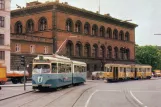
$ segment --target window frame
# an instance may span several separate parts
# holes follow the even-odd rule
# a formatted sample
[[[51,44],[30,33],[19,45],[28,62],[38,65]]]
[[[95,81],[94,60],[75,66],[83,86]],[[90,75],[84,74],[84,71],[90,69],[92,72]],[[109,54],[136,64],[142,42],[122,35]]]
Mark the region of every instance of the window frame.
[[[0,46],[5,44],[5,35],[4,34],[0,34]]]
[[[30,53],[35,53],[35,45],[30,45]],[[32,47],[32,48],[31,49],[31,47]]]
[[[5,0],[0,0],[0,10],[5,10]]]
[[[0,51],[0,60],[5,60],[5,51]]]
[[[15,44],[15,52],[20,52],[21,50],[21,44]]]
[[[0,16],[0,27],[4,28],[5,26],[5,17],[4,16]]]

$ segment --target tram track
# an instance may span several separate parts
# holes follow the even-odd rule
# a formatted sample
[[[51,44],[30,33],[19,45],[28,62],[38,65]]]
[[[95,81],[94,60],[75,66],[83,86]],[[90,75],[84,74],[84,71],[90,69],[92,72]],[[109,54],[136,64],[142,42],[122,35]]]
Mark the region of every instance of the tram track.
[[[77,88],[73,86],[72,87],[64,88],[62,87],[62,88],[59,88],[56,91],[49,92],[47,93],[45,92],[45,95],[41,96],[41,97],[37,97],[35,99],[32,99],[31,101],[29,101],[17,107],[22,107],[43,98],[52,95],[52,94],[59,94],[62,93],[63,91],[68,91],[64,93],[63,95],[59,96],[60,97],[64,95],[67,93],[71,92],[71,91],[75,90]],[[58,93],[55,93],[55,92],[58,92]],[[44,105],[43,107],[45,107]],[[78,87],[77,87],[78,88]]]
[[[82,91],[81,92],[78,96],[78,97],[73,103],[71,106],[72,107],[74,107],[77,102],[86,91],[96,86],[96,85],[92,86],[91,86],[87,88]],[[55,102],[60,99],[66,95],[67,95],[74,90],[76,90],[77,89],[73,89],[73,90],[71,90],[65,93],[53,100],[49,103],[44,106],[41,107],[47,107],[51,104]]]
[[[123,89],[123,92],[127,101],[134,107],[145,107],[143,105],[139,103],[131,96],[130,91],[125,89],[124,91]]]
[[[96,86],[91,86],[93,87],[90,87],[84,90],[83,91],[76,100],[71,107],[75,107],[76,104],[83,95],[83,94],[94,87]]]
[[[69,93],[74,92],[75,94],[74,90],[75,91],[79,94],[76,94],[76,101],[75,99],[73,103],[72,101],[72,106],[70,107],[75,107],[75,105],[77,102],[85,92],[94,87],[94,83],[93,85],[88,85],[88,83],[84,85],[73,86],[66,88],[68,87],[64,88],[60,88],[55,91],[47,92],[42,92],[44,93],[37,91],[32,91],[18,95],[13,96],[2,100],[0,102],[0,106],[3,105],[4,107],[8,107],[12,105],[12,104],[14,105],[18,105],[15,107],[26,107],[30,106],[34,107],[38,105],[40,106],[41,107],[46,107],[52,103],[54,102],[54,103],[58,101],[60,101],[58,100],[64,97],[64,96],[67,97]],[[46,98],[50,100],[48,102],[47,100],[44,104],[40,105],[37,103],[39,102],[43,102],[44,98],[45,100]],[[18,102],[17,98],[18,100],[19,98],[21,102]],[[12,102],[13,103],[8,103],[8,102]]]

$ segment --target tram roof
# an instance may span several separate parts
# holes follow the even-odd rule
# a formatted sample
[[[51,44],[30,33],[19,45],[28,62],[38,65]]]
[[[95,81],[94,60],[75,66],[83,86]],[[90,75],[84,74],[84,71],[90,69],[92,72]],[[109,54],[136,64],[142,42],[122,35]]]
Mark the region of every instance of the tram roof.
[[[131,64],[132,66],[136,66],[149,67],[153,67],[151,65],[141,64]]]
[[[35,58],[33,59],[40,59],[40,57],[43,57],[43,59],[54,60],[59,61],[57,60],[62,60],[71,61],[70,58],[64,56],[60,56],[55,54],[51,55],[39,55]]]
[[[86,63],[84,62],[76,61],[72,60],[73,64],[81,64],[86,65]]]
[[[113,66],[131,66],[126,64],[113,63],[106,63],[105,66],[110,66],[108,65]]]

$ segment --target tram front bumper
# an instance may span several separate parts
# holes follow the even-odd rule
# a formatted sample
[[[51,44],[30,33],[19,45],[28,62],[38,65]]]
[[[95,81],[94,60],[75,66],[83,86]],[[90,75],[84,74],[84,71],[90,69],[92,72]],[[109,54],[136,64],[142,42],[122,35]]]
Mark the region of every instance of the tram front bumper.
[[[32,87],[35,89],[41,87],[51,87],[53,85],[49,84],[32,84]]]

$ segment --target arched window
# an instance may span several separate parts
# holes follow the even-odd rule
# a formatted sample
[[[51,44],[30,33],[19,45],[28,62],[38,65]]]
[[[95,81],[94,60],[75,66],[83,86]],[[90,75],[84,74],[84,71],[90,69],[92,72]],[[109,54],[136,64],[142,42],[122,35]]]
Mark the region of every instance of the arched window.
[[[82,55],[82,43],[81,42],[77,42],[76,47],[76,56],[81,57]]]
[[[86,57],[90,57],[90,44],[88,43],[86,43],[84,47],[84,56]]]
[[[114,49],[114,58],[117,59],[118,59],[118,54],[119,56],[118,49],[116,46]]]
[[[90,33],[90,25],[87,21],[84,26],[84,33],[89,35]]]
[[[124,32],[122,31],[120,31],[119,36],[119,40],[124,40]]]
[[[75,25],[75,32],[80,33],[82,33],[82,25],[81,21],[78,20]]]
[[[42,31],[46,30],[47,28],[47,22],[46,18],[42,17],[41,19],[40,17],[39,24],[39,30]]]
[[[96,44],[94,44],[92,48],[92,56],[96,58],[98,57],[98,45]]]
[[[104,26],[101,26],[100,29],[100,37],[104,37],[105,35],[105,30]]]
[[[130,59],[130,51],[131,50],[127,49],[125,51],[125,59],[128,60]]]
[[[92,27],[92,35],[94,36],[98,36],[98,27],[95,23]]]
[[[125,35],[125,41],[130,41],[130,37],[129,32],[126,32]]]
[[[110,46],[108,46],[107,58],[110,59],[112,58],[112,47]]]
[[[33,32],[34,28],[34,24],[32,19],[29,19],[27,22],[26,29],[27,27],[27,32]]]
[[[123,60],[124,60],[124,58],[125,48],[121,47],[120,50],[120,59]]]
[[[112,32],[111,28],[107,28],[107,38],[112,38]]]
[[[0,10],[4,10],[5,8],[5,0],[0,0]]]
[[[115,29],[113,32],[113,37],[114,39],[118,39],[118,31]]]
[[[73,46],[73,42],[69,40],[68,40],[66,44],[66,55],[69,56],[73,56],[73,48],[74,50]]]
[[[72,19],[67,19],[66,22],[66,30],[70,32],[74,31],[73,30],[73,23]]]
[[[16,21],[15,28],[15,33],[20,34],[22,33],[23,29],[22,23],[19,21],[17,23]]]
[[[105,55],[105,46],[103,45],[101,45],[100,50],[100,57],[104,57]]]
[[[94,71],[98,70],[97,69],[97,65],[95,63],[94,67]]]

